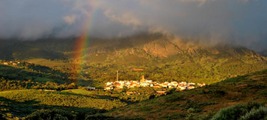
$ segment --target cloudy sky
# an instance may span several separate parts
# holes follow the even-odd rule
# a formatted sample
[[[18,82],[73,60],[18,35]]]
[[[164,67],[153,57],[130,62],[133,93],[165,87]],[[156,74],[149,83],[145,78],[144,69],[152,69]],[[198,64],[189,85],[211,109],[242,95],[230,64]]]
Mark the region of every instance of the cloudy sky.
[[[32,40],[48,36],[64,37],[75,36],[85,33],[92,36],[105,37],[113,37],[131,35],[142,31],[167,33],[176,35],[177,37],[198,40],[209,43],[217,43],[224,42],[241,45],[257,50],[267,49],[267,0],[0,0],[0,38],[8,38],[17,37],[26,40]]]

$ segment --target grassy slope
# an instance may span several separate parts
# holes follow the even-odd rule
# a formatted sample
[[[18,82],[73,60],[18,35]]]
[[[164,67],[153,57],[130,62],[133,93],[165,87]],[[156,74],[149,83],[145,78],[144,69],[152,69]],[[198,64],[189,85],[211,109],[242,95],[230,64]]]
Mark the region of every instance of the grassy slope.
[[[156,119],[203,119],[208,119],[214,114],[222,108],[242,103],[253,102],[258,102],[267,105],[267,70],[262,71],[251,74],[234,78],[228,79],[219,83],[210,85],[203,88],[182,92],[179,92],[162,97],[146,101],[140,103],[127,106],[123,108],[118,109],[108,113],[107,115],[119,118],[133,118]]]
[[[44,109],[51,109],[55,108],[64,110],[68,111],[81,112],[88,112],[89,114],[93,112],[93,113],[99,111],[108,110],[126,105],[127,104],[121,102],[118,100],[114,100],[99,98],[96,96],[93,97],[79,94],[72,94],[64,92],[53,92],[49,91],[31,90],[13,90],[11,91],[6,91],[0,92],[0,113],[4,113],[4,115],[9,116],[13,116],[22,117],[28,115],[37,110]]]
[[[41,82],[46,83],[44,82],[50,81],[59,83],[63,83],[68,82],[67,78],[67,74],[61,72],[48,67],[37,65],[25,63],[23,63],[17,66],[13,66],[1,65],[0,63],[0,78],[2,78],[8,80],[29,80]]]
[[[73,65],[66,60],[52,60],[39,58],[35,58],[33,59],[28,59],[24,61],[34,64],[43,66],[47,66],[47,67],[62,71],[69,72],[69,71],[65,69],[72,67],[70,66]]]

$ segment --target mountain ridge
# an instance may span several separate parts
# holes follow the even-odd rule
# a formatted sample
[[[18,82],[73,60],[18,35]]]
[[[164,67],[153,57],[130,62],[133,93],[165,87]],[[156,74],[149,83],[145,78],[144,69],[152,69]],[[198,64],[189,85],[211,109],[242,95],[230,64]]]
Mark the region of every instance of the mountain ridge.
[[[168,35],[158,34],[141,33],[136,35],[127,37],[103,39],[99,38],[88,38],[88,42],[84,44],[86,44],[86,48],[84,50],[88,53],[86,54],[91,55],[105,53],[110,53],[124,50],[129,51],[135,52],[134,50],[138,51],[142,51],[145,53],[157,58],[166,58],[170,57],[174,55],[185,54],[193,55],[202,52],[206,52],[207,54],[211,54],[216,55],[221,53],[225,53],[231,56],[246,54],[256,57],[260,57],[264,58],[257,53],[252,50],[248,49],[244,47],[234,46],[228,44],[206,45],[199,43],[196,41],[188,41],[180,39],[174,36]],[[16,52],[22,52],[29,51],[42,53],[47,52],[46,54],[56,54],[62,57],[54,59],[59,59],[64,56],[65,57],[72,57],[66,53],[71,53],[75,52],[75,48],[76,38],[74,37],[67,39],[53,39],[47,38],[46,40],[26,41],[18,41],[14,40],[10,41],[1,40],[1,44],[0,47],[1,51],[7,52],[4,56],[8,56],[14,59],[24,59],[19,57],[21,56],[16,57]],[[48,59],[56,56],[47,56]]]
[[[75,38],[55,40],[51,39],[47,40],[31,41],[13,41],[13,43],[6,42],[10,47],[0,44],[0,50],[3,51],[7,48],[8,52],[3,52],[5,56],[9,56],[13,59],[19,59],[27,61],[30,61],[35,64],[41,64],[33,60],[40,58],[55,61],[61,61],[65,63],[58,67],[60,68],[65,68],[66,64],[73,65],[63,71],[68,71],[72,69],[76,66],[83,66],[81,70],[76,72],[88,74],[79,74],[83,77],[103,82],[114,79],[113,72],[119,70],[126,74],[121,74],[120,79],[125,80],[133,79],[138,79],[141,74],[146,75],[147,79],[152,79],[158,81],[162,81],[169,80],[213,83],[227,78],[246,74],[267,68],[267,58],[253,51],[243,47],[224,44],[209,46],[200,44],[196,41],[186,41],[173,36],[168,36],[160,34],[138,34],[130,37],[104,39],[96,38],[89,38],[89,41],[83,46],[87,46],[82,51],[83,55],[79,56],[83,61],[79,62],[79,58],[73,56],[78,52],[82,52],[75,50]],[[141,68],[145,70],[141,72],[134,72],[129,68]],[[13,50],[11,46],[15,44],[15,48]]]

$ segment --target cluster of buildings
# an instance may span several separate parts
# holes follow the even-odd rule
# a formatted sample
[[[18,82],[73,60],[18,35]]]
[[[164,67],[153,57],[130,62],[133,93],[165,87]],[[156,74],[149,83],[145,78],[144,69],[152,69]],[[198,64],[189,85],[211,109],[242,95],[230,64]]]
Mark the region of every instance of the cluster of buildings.
[[[185,82],[179,82],[175,81],[169,82],[157,83],[159,82],[154,82],[151,80],[147,80],[142,77],[143,78],[139,81],[123,81],[107,82],[105,85],[104,90],[110,90],[119,89],[128,88],[145,87],[152,87],[156,89],[159,88],[165,88],[181,90],[188,90],[193,89],[198,87],[202,87],[206,85],[205,83],[195,83],[189,82],[191,83]]]
[[[18,61],[0,61],[0,64],[7,65],[17,66],[17,65],[21,63]]]

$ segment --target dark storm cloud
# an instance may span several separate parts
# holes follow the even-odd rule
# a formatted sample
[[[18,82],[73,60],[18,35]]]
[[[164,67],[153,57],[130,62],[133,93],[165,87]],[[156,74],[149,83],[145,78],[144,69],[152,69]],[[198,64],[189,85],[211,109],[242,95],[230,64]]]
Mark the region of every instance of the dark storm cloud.
[[[255,49],[265,49],[267,45],[267,1],[265,0],[167,0],[80,0],[18,0],[2,0],[0,3],[0,37],[8,38],[15,36],[24,39],[35,39],[50,35],[62,37],[66,37],[80,34],[84,32],[82,28],[87,24],[89,24],[87,32],[96,36],[109,37],[129,35],[141,31],[159,32],[175,34],[177,37],[198,40],[204,43],[213,44],[224,42],[246,46]]]

